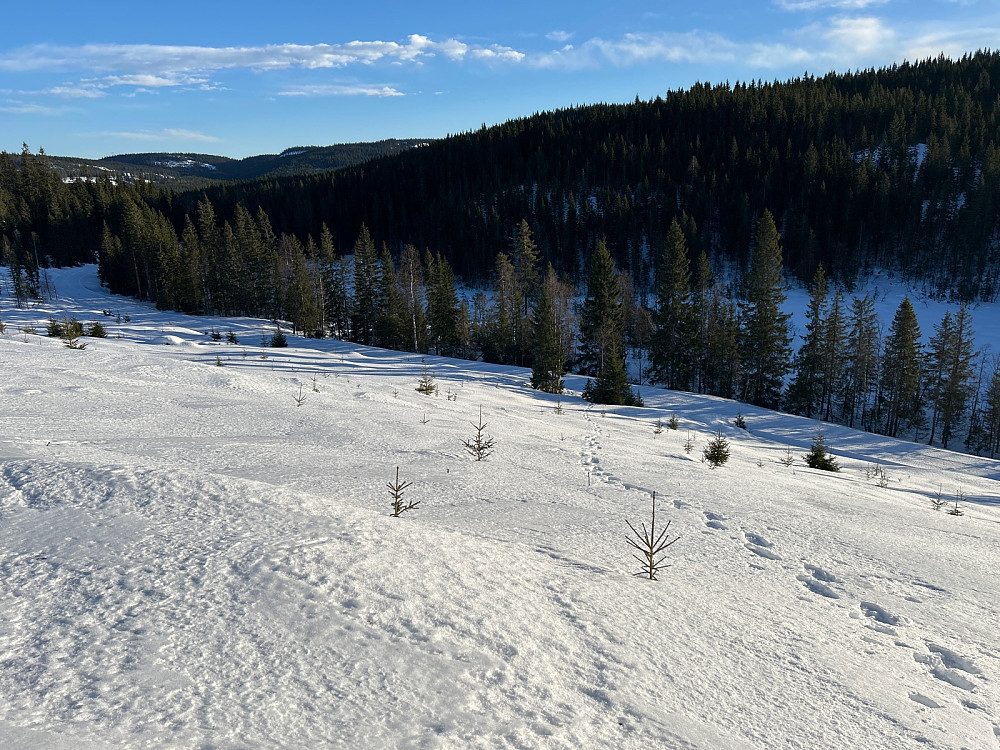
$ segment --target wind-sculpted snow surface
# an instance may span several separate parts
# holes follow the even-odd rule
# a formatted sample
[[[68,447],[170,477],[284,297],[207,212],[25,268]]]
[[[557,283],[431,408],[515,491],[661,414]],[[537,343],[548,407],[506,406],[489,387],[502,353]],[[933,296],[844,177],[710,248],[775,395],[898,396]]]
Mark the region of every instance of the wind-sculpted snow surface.
[[[1000,555],[998,464],[829,426],[824,433],[843,470],[836,475],[781,463],[789,446],[798,456],[816,430],[812,421],[741,407],[750,431],[734,429],[735,403],[644,387],[642,409],[600,407],[530,391],[528,371],[427,357],[440,394],[418,394],[421,357],[291,336],[288,350],[259,347],[273,326],[262,321],[185,318],[102,293],[90,267],[54,273],[59,300],[20,312],[0,302],[0,583],[0,746],[7,748],[732,748],[1000,748],[1000,606],[995,567]],[[635,577],[624,520],[647,521],[654,489],[660,519],[680,536],[657,583]],[[64,314],[105,323],[111,336],[78,351],[21,329]],[[418,508],[392,519],[386,486],[398,467]],[[496,450],[478,463],[464,451],[480,408]],[[700,460],[703,445],[720,428],[732,445],[730,462],[714,471]],[[965,494],[963,517],[930,509],[938,490]],[[892,478],[884,488],[865,475],[873,462]],[[212,329],[234,332],[241,343],[212,342]],[[680,428],[655,433],[654,424],[675,414]]]

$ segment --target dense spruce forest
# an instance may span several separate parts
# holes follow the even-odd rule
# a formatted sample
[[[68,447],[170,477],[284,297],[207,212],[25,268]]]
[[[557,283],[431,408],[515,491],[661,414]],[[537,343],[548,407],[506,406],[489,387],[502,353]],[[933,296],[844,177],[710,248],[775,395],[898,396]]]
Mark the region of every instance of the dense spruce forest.
[[[889,331],[880,331],[871,300],[826,293],[830,279],[846,290],[865,269],[882,268],[922,283],[928,294],[968,301],[997,299],[1000,281],[1000,54],[981,51],[956,61],[941,58],[886,68],[768,83],[702,84],[649,101],[581,107],[526,117],[334,172],[217,184],[198,192],[175,193],[146,182],[117,186],[109,178],[64,183],[41,154],[0,155],[0,233],[19,302],[41,293],[40,266],[98,261],[102,281],[112,290],[192,313],[244,314],[291,322],[293,330],[395,348],[532,366],[534,387],[558,392],[568,366],[595,377],[585,396],[604,403],[639,403],[626,381],[626,357],[631,354],[642,377],[675,388],[713,393],[890,434],[916,434],[947,447],[962,429],[969,449],[994,453],[1000,446],[1000,370],[991,378],[973,353],[968,312],[941,320],[925,353],[912,305],[902,304]],[[804,338],[794,343],[780,306],[788,274],[810,284],[812,295]],[[485,289],[470,300],[459,299],[455,274]]]

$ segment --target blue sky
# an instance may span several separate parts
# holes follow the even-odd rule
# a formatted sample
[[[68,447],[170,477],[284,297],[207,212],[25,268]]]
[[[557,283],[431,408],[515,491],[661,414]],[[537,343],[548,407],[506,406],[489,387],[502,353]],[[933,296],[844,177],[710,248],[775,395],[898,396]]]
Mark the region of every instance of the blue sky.
[[[321,145],[399,137],[441,137],[549,109],[583,104],[647,99],[701,81],[770,80],[917,60],[943,53],[953,58],[980,48],[996,48],[1000,39],[1000,2],[993,0],[739,0],[579,2],[414,2],[238,3],[178,0],[162,4],[38,0],[5,10],[5,33],[0,44],[0,150],[19,151],[23,142],[52,154],[99,157],[117,153],[151,151],[201,152],[239,157],[303,145]]]

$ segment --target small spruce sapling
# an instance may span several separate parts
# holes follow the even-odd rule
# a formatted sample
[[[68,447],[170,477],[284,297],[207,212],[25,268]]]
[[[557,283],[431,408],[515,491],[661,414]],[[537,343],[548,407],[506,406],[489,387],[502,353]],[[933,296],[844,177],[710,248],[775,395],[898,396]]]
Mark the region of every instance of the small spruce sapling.
[[[270,348],[283,348],[288,346],[287,340],[286,336],[279,326],[270,339]]]
[[[234,345],[239,343],[237,335],[231,330],[228,330],[226,336],[227,342]]]
[[[960,501],[964,501],[966,497],[964,490],[960,487],[957,491],[954,506],[947,511],[948,514],[956,516],[964,515],[964,511],[959,506]]]
[[[747,424],[745,419],[740,410],[738,412],[734,420],[734,424],[738,429],[748,430]]]
[[[668,428],[672,430],[677,430],[679,427],[679,421],[676,414],[672,414],[670,418],[667,423]]]
[[[690,455],[693,451],[695,446],[695,441],[693,437],[689,431],[683,445],[686,454]]]
[[[633,536],[626,535],[626,541],[634,549],[633,556],[643,567],[633,575],[639,577],[645,577],[652,581],[657,580],[657,574],[664,566],[664,560],[665,550],[680,538],[676,537],[667,541],[667,537],[670,524],[670,519],[661,531],[657,532],[656,525],[656,495],[655,490],[652,494],[652,512],[650,525],[648,530],[645,523],[641,523],[641,532],[636,529],[627,518],[626,523],[631,531]]]
[[[939,483],[938,489],[931,501],[932,509],[939,512],[948,502],[943,496],[941,485]]]
[[[427,395],[432,395],[437,391],[437,387],[434,381],[435,380],[433,375],[429,370],[425,362],[422,368],[422,375],[418,381],[417,392]]]
[[[723,435],[720,429],[712,439],[708,443],[703,452],[704,459],[713,469],[725,464],[729,460],[730,454],[730,449],[728,441]]]
[[[93,338],[107,338],[107,332],[104,326],[99,322],[94,321],[88,328],[86,335]]]
[[[778,462],[787,467],[792,467],[796,460],[791,448],[786,448],[785,456],[778,460],[780,461]]]
[[[826,471],[837,472],[840,468],[835,458],[829,454],[826,447],[825,438],[821,430],[817,430],[809,452],[804,457],[806,463],[809,467]]]
[[[61,324],[62,331],[61,336],[65,346],[72,349],[84,349],[87,344],[79,341],[83,334],[83,325],[76,319],[64,318]]]
[[[653,427],[653,431],[654,435],[660,435],[664,431],[664,427],[662,421],[658,418],[656,422]]]
[[[412,485],[412,482],[401,482],[399,478],[399,468],[397,465],[396,469],[395,482],[388,482],[386,485],[392,499],[392,517],[399,517],[403,512],[417,508],[420,501],[409,501],[404,504],[403,495],[404,491]]]
[[[493,437],[484,434],[487,424],[483,422],[482,415],[482,407],[480,406],[479,424],[473,423],[476,433],[469,441],[463,441],[463,444],[468,452],[479,462],[492,453],[495,443]]]

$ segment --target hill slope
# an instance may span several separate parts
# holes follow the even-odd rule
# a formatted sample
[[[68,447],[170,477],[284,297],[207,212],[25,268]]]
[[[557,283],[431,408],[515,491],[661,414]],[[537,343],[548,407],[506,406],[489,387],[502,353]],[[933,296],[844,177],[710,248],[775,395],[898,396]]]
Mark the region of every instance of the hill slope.
[[[86,266],[53,274],[61,299],[48,308],[0,311],[0,422],[0,743],[7,747],[380,747],[995,748],[1000,744],[998,618],[994,564],[1000,549],[1000,463],[831,427],[825,432],[844,469],[835,475],[780,464],[788,448],[799,455],[811,441],[815,422],[744,407],[749,433],[731,427],[736,405],[719,399],[643,388],[647,408],[598,410],[570,395],[559,400],[525,389],[526,371],[427,357],[441,391],[435,398],[416,393],[420,358],[330,341],[292,339],[291,349],[263,351],[257,344],[271,326],[261,321],[187,318],[106,294]],[[647,520],[652,490],[679,539],[659,583],[633,578],[624,520]],[[79,351],[19,330],[29,322],[42,331],[49,314],[106,323],[112,336]],[[478,463],[464,451],[480,406],[497,449]],[[418,509],[390,519],[386,487],[398,466]],[[717,429],[733,443],[730,463],[714,471],[699,460],[702,446]],[[965,492],[963,517],[933,512],[928,499]],[[651,424],[673,413],[681,429],[655,435]],[[884,489],[864,476],[873,461],[891,478]],[[207,331],[234,331],[242,344],[214,343]]]
[[[278,154],[256,155],[239,159],[204,154],[182,153],[135,153],[114,155],[97,160],[88,160],[75,157],[50,157],[53,168],[69,177],[84,175],[98,175],[104,172],[131,175],[141,175],[150,181],[167,185],[174,189],[197,188],[213,183],[318,173],[358,165],[377,157],[398,154],[408,149],[429,144],[428,139],[389,139],[384,141],[326,146],[291,147]]]

